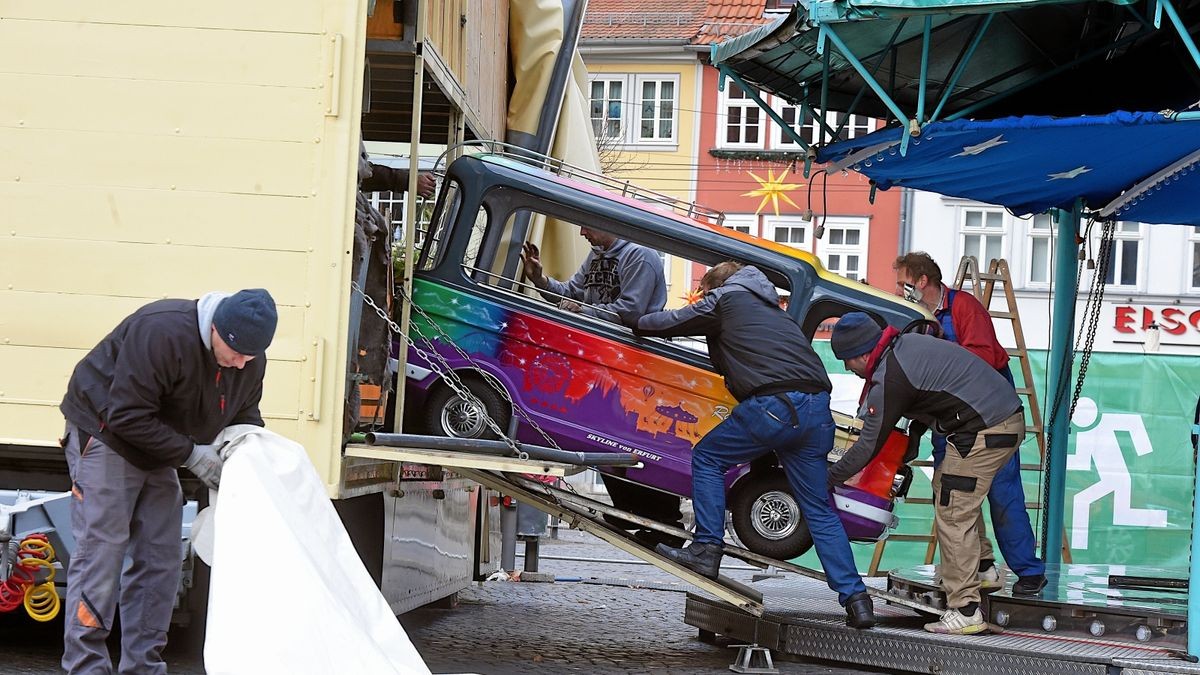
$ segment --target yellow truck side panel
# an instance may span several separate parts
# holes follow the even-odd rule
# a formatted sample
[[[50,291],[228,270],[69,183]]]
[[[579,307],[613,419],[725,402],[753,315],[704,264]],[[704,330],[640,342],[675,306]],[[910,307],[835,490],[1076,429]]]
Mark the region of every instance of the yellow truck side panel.
[[[90,241],[208,246],[215,241],[232,248],[307,252],[311,233],[316,227],[329,228],[324,219],[319,223],[310,199],[294,197],[188,191],[146,190],[142,189],[21,183],[0,180],[0,203],[4,204],[6,230],[2,236]],[[277,225],[288,224],[292,236],[280,236]],[[259,223],[254,227],[246,227],[246,223]]]
[[[63,428],[57,407],[76,362],[102,337],[135,308],[161,297],[197,297],[209,291],[263,286],[272,292],[280,308],[280,326],[272,346],[262,410],[268,426],[306,446],[332,497],[338,494],[341,469],[340,444],[350,298],[349,277],[366,17],[365,0],[212,0],[202,3],[0,1],[0,173],[0,444],[52,446]]]

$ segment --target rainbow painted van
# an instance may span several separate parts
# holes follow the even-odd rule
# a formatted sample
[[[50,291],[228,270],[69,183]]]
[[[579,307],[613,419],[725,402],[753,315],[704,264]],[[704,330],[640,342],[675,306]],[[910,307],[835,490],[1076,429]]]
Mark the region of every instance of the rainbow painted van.
[[[505,432],[521,441],[579,451],[631,452],[642,458],[642,469],[616,469],[631,481],[687,498],[691,493],[691,451],[695,443],[727,416],[736,403],[709,362],[703,343],[635,337],[625,326],[558,309],[521,281],[520,248],[536,219],[546,218],[612,233],[679,259],[708,266],[729,258],[757,266],[789,300],[786,308],[811,338],[821,322],[849,311],[864,311],[898,328],[925,317],[916,306],[867,286],[827,272],[811,254],[722,227],[720,215],[633,188],[547,160],[537,164],[503,152],[461,156],[449,166],[415,272],[412,319],[416,347],[409,350],[407,375],[409,410],[424,422],[426,433],[485,438],[492,434],[479,408],[457,395],[437,373],[451,367]],[[812,543],[781,471],[772,455],[729,472],[729,508],[737,537],[751,550],[777,558],[795,557]],[[855,515],[842,515],[852,539],[876,539],[890,526],[891,484],[872,503],[864,526],[855,525]],[[885,473],[894,477],[900,460],[896,455]]]

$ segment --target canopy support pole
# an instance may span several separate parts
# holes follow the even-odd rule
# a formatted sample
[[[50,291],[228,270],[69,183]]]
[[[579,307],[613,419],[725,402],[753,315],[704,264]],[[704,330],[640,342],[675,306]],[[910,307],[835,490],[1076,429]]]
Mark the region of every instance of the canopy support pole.
[[[918,97],[916,114],[915,119],[919,124],[925,122],[925,110],[929,56],[929,52],[932,27],[932,15],[925,17],[923,32],[920,71],[918,86]]]
[[[879,98],[898,119],[908,123],[912,122],[902,111],[857,57],[853,53],[845,43],[830,26],[822,24],[820,31],[837,47],[840,52],[870,87]],[[828,69],[823,78],[823,88],[828,82]]]
[[[1065,476],[1071,403],[1070,384],[1073,362],[1073,341],[1078,280],[1076,274],[1079,244],[1076,238],[1082,211],[1082,201],[1077,199],[1071,210],[1056,209],[1058,225],[1055,253],[1055,285],[1053,301],[1053,318],[1050,352],[1048,356],[1049,390],[1045,393],[1049,406],[1050,432],[1046,476],[1048,491],[1045,503],[1045,514],[1043,555],[1047,563],[1053,566],[1061,563],[1065,498]]]
[[[1192,39],[1187,28],[1181,20],[1175,8],[1170,0],[1159,0],[1159,6],[1167,15],[1193,59],[1196,65],[1200,68],[1200,51],[1195,43]]]
[[[1187,652],[1194,662],[1200,656],[1200,589],[1196,588],[1200,580],[1200,557],[1196,550],[1197,543],[1200,539],[1200,500],[1194,496],[1200,494],[1200,464],[1193,467],[1195,474],[1191,538],[1190,543],[1190,562],[1188,594],[1187,624],[1188,628],[1187,639]]]

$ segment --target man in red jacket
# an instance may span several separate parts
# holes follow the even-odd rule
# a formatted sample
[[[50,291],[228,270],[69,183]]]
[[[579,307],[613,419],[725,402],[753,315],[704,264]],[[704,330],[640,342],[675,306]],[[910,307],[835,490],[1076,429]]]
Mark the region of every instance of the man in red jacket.
[[[69,673],[113,673],[106,642],[119,603],[122,622],[120,673],[159,674],[168,672],[162,657],[182,567],[180,544],[183,498],[176,470],[184,465],[212,489],[218,486],[223,461],[212,441],[226,427],[237,423],[264,426],[259,410],[266,359],[264,353],[273,338],[277,322],[276,304],[265,289],[250,289],[233,294],[211,293],[197,300],[160,300],[146,305],[122,321],[76,365],[60,408],[67,422],[63,445],[72,482],[71,522],[76,545],[69,566],[62,666]],[[132,564],[124,568],[126,555]]]
[[[973,294],[949,288],[942,280],[940,267],[927,253],[917,251],[898,257],[893,265],[897,275],[897,294],[919,303],[933,313],[940,325],[944,339],[958,344],[977,356],[1005,377],[1011,386],[1015,382],[1008,364],[1008,352],[998,341],[989,312]],[[1044,561],[1036,557],[1036,544],[1032,534],[1020,472],[1020,454],[1018,450],[994,476],[987,498],[994,532],[1000,549],[1008,566],[1018,577],[1011,591],[1016,595],[1037,595],[1046,584]],[[980,581],[987,588],[998,588],[1001,584],[990,541],[981,533]],[[935,432],[932,436],[934,466],[940,466],[946,450],[946,437]]]

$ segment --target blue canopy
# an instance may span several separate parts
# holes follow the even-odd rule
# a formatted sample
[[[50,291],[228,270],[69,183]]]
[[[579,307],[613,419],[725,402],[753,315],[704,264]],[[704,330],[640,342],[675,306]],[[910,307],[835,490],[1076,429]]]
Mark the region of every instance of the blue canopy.
[[[905,157],[900,154],[901,128],[890,128],[820,149],[817,160],[864,173],[882,190],[898,185],[1005,206],[1017,214],[1039,213],[1051,208],[1070,209],[1076,197],[1083,197],[1087,209],[1102,217],[1143,222],[1200,225],[1200,171],[1194,170],[1200,162],[1200,120],[1180,119],[1159,113],[1114,112],[1108,115],[1062,118],[1035,116],[1011,117],[995,120],[934,122],[923,128],[921,136],[910,140]]]

